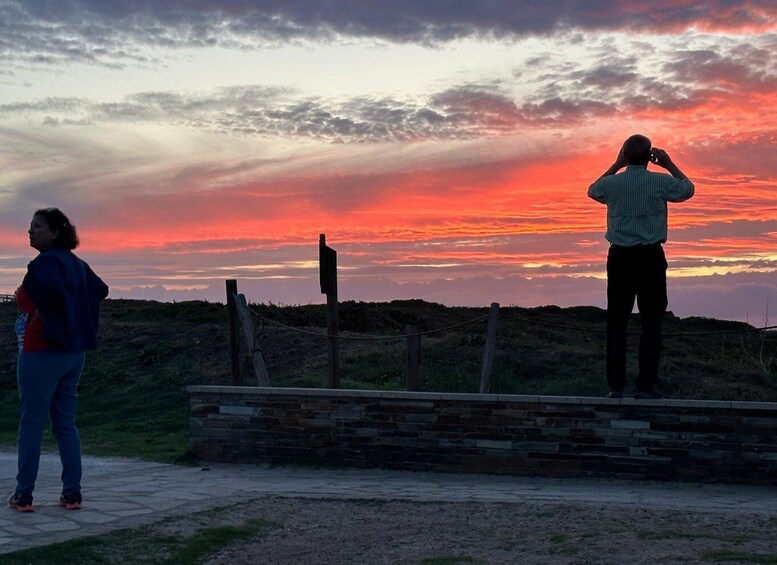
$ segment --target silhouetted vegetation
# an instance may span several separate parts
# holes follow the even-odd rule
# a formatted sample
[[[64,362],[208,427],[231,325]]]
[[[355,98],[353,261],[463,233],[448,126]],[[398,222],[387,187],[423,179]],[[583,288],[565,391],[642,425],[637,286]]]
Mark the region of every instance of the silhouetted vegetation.
[[[188,408],[185,386],[192,384],[229,384],[228,316],[225,305],[202,302],[165,303],[127,300],[107,300],[104,307],[99,351],[89,352],[80,390],[79,423],[86,453],[138,456],[161,460],[176,460],[184,454],[187,442]],[[502,307],[497,330],[497,349],[492,373],[495,393],[601,396],[607,392],[604,376],[604,310],[591,307],[561,308],[549,306],[537,308]],[[663,390],[673,398],[763,401],[777,401],[777,332],[743,332],[747,324],[703,318],[679,319],[669,314],[664,328],[667,333],[723,332],[710,335],[666,336],[661,371]],[[404,327],[411,323],[423,331],[437,330],[486,316],[488,308],[449,307],[417,300],[382,303],[345,302],[340,306],[342,335],[367,334],[398,338],[390,340],[343,340],[341,348],[342,388],[398,390],[404,389],[405,355]],[[487,322],[483,320],[422,338],[422,390],[472,393],[478,390]],[[264,355],[273,386],[324,387],[327,381],[326,340],[257,321],[258,343]],[[0,364],[0,442],[10,445],[15,441],[16,411],[14,303],[0,304],[0,325],[6,328]],[[261,304],[251,306],[262,318],[324,334],[326,325],[324,305],[282,306]],[[630,338],[629,372],[632,383],[636,370],[637,336]],[[629,330],[637,332],[640,324],[636,315]]]

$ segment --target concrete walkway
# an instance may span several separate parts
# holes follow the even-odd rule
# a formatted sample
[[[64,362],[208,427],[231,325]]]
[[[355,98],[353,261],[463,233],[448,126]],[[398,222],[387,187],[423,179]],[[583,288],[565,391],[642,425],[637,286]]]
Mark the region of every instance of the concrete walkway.
[[[247,465],[196,467],[185,467],[115,458],[84,457],[84,505],[81,510],[69,511],[58,507],[60,466],[57,455],[46,454],[42,457],[38,483],[34,495],[35,513],[20,513],[9,509],[5,500],[0,513],[0,553],[147,524],[169,516],[190,513],[210,508],[227,500],[236,502],[270,496],[314,498],[402,500],[444,502],[462,502],[466,501],[557,504],[565,502],[638,506],[644,508],[767,514],[777,516],[777,488],[763,487],[572,479],[553,479],[480,475],[445,474],[349,469],[318,469],[299,467],[264,467]],[[0,451],[0,486],[8,499],[15,487],[16,455]]]

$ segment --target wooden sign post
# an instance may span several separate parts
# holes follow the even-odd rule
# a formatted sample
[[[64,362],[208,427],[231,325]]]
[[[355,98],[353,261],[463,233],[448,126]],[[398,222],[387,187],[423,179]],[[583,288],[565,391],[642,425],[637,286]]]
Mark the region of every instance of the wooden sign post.
[[[229,319],[230,366],[231,367],[230,384],[235,385],[241,384],[241,372],[240,368],[241,364],[239,333],[240,332],[239,321],[235,299],[237,292],[237,280],[230,279],[226,281],[226,296]]]
[[[406,353],[406,391],[420,391],[421,356],[421,338],[418,332],[418,327],[414,325],[406,325],[405,328],[407,346]]]
[[[319,248],[320,280],[321,293],[327,295],[327,322],[328,344],[329,378],[329,386],[334,389],[339,388],[340,383],[339,374],[339,345],[338,341],[339,329],[337,283],[337,256],[336,251],[326,245],[325,234],[320,234]]]
[[[260,386],[270,387],[269,375],[261,352],[256,348],[256,336],[250,310],[245,295],[237,293],[237,280],[226,280],[227,305],[229,316],[229,331],[231,376],[230,385],[242,385],[249,372],[248,365],[249,363]]]
[[[496,329],[499,307],[499,303],[492,303],[490,307],[487,330],[486,341],[484,351],[484,357],[481,376],[480,393],[490,393],[492,388],[492,370],[496,341]]]
[[[250,363],[259,386],[270,387],[269,375],[261,352],[256,346],[256,339],[255,330],[249,307],[246,298],[242,293],[235,296],[235,301],[241,333],[243,337],[242,342],[246,349],[245,362],[241,364],[241,382],[243,375],[243,370],[247,369],[246,364]]]

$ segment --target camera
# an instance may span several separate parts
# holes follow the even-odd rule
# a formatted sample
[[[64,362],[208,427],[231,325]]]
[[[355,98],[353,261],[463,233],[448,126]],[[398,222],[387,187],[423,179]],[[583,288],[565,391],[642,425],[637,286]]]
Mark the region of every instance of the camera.
[[[658,159],[656,155],[651,148],[650,155],[650,161],[653,163],[657,163]]]

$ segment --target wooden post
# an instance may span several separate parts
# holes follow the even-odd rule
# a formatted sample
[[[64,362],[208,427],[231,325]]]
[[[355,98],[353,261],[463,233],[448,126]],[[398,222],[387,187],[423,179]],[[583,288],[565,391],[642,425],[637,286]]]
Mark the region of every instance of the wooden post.
[[[256,349],[255,340],[255,330],[246,299],[242,293],[236,296],[236,306],[242,334],[243,334],[243,342],[246,347],[247,353],[246,357],[250,357],[254,373],[259,386],[266,387],[270,386],[269,376],[261,351]]]
[[[499,307],[499,303],[492,303],[490,307],[483,363],[481,376],[480,393],[491,393],[491,377],[495,347],[496,335],[496,329]]]
[[[231,373],[230,378],[230,384],[235,385],[240,384],[241,378],[241,373],[240,369],[241,361],[239,341],[238,336],[239,332],[238,317],[236,308],[235,297],[237,294],[237,280],[226,280],[226,291],[227,305],[229,317],[229,336]]]
[[[320,280],[321,292],[327,296],[327,322],[328,344],[329,378],[329,386],[334,389],[339,388],[340,383],[339,372],[339,320],[337,286],[337,262],[336,251],[326,245],[325,234],[320,234],[319,248]]]
[[[421,360],[420,356],[421,348],[421,335],[413,335],[418,333],[418,327],[414,325],[405,325],[405,331],[407,338],[406,367],[406,390],[411,391],[420,391],[420,378]]]

